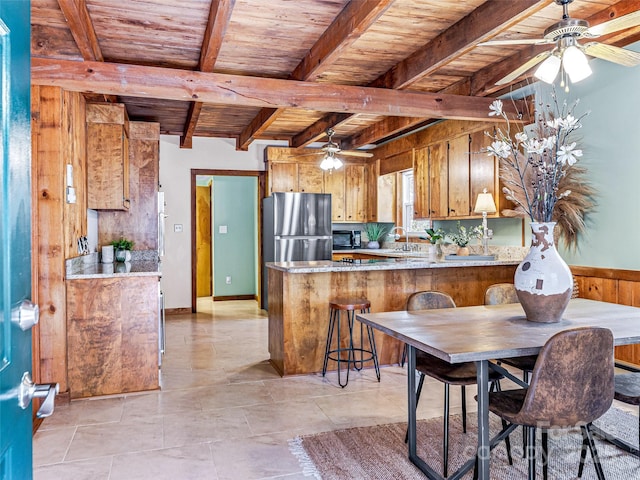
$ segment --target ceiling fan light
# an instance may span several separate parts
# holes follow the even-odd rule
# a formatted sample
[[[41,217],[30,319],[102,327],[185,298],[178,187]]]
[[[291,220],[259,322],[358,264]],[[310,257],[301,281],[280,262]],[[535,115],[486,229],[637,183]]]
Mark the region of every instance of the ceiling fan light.
[[[560,58],[556,55],[552,55],[545,59],[536,70],[534,74],[535,77],[549,84],[553,83],[560,69],[562,63]]]
[[[338,158],[334,157],[333,161],[334,167],[334,169],[338,169],[342,167],[343,166],[343,162]]]
[[[328,156],[325,156],[322,161],[319,167],[323,170],[330,170],[334,168],[334,163],[332,157]]]
[[[592,74],[592,72],[586,56],[577,46],[573,45],[566,48],[563,54],[562,63],[564,69],[568,75],[572,83],[576,83],[586,78]]]

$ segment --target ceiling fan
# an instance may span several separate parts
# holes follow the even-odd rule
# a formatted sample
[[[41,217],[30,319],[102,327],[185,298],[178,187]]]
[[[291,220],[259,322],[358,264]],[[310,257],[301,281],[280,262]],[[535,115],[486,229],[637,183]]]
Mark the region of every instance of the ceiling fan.
[[[534,44],[555,44],[554,48],[537,55],[500,80],[495,84],[500,85],[509,83],[536,65],[540,64],[534,75],[538,78],[548,83],[553,83],[562,65],[563,68],[563,84],[565,72],[573,84],[591,75],[591,71],[585,54],[625,66],[635,66],[640,64],[640,53],[625,49],[597,42],[590,42],[583,45],[578,42],[579,39],[590,39],[640,25],[640,11],[633,12],[603,23],[590,27],[587,21],[569,17],[568,6],[573,0],[554,0],[557,4],[563,7],[563,19],[544,30],[543,38],[504,40],[492,40],[477,44],[494,46],[499,45]]]
[[[335,133],[334,129],[329,128],[326,132],[329,141],[323,146],[312,153],[303,154],[298,156],[319,155],[323,155],[323,159],[319,167],[325,170],[330,170],[340,168],[342,165],[342,161],[335,155],[361,157],[368,158],[373,156],[373,154],[368,152],[352,150],[342,150],[338,144],[332,140]]]

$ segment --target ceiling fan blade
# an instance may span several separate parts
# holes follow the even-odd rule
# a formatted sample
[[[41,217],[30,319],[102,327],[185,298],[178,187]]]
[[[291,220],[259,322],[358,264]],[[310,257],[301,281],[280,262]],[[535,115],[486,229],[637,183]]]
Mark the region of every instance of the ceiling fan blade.
[[[478,46],[490,46],[509,45],[532,44],[549,44],[555,41],[543,38],[539,38],[537,39],[527,39],[495,40],[491,40],[483,42],[478,43]]]
[[[640,65],[640,53],[625,49],[609,45],[596,42],[591,42],[582,46],[585,53],[591,56],[629,67]]]
[[[640,25],[640,10],[639,10],[620,17],[588,28],[584,35],[586,37],[597,37]]]
[[[552,54],[553,50],[549,50],[541,53],[537,55],[506,76],[500,80],[496,82],[496,85],[501,85],[509,83],[533,67],[547,58]]]
[[[373,157],[373,154],[368,152],[360,151],[347,151],[341,150],[341,151],[337,153],[337,155],[341,155],[359,157],[368,158]]]

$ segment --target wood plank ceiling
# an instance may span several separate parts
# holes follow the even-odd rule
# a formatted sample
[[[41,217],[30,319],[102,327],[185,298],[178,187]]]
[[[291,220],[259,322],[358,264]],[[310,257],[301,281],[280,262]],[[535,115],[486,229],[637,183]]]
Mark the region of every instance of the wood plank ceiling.
[[[288,140],[291,147],[302,147],[323,138],[328,127],[334,128],[343,149],[377,144],[439,118],[486,119],[491,98],[528,81],[534,69],[507,86],[497,87],[495,82],[536,54],[547,49],[549,45],[477,46],[487,39],[539,38],[547,26],[561,19],[562,7],[549,0],[179,0],[31,0],[32,44],[32,83],[59,86],[85,93],[91,99],[125,103],[130,119],[160,122],[161,133],[181,136],[181,147],[190,148],[194,136],[236,138],[237,149],[246,149],[254,139]],[[640,9],[640,0],[576,0],[569,5],[571,17],[587,19],[592,26]],[[631,28],[597,40],[622,47],[640,39],[640,28]],[[509,106],[514,114],[521,106]]]

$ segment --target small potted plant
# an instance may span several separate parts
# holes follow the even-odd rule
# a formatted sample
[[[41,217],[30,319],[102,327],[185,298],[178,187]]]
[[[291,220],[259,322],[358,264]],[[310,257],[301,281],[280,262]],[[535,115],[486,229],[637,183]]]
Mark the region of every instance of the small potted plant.
[[[131,260],[131,250],[134,245],[134,242],[130,240],[121,237],[119,240],[112,241],[111,244],[114,248],[115,252],[115,257],[116,261],[121,262],[127,262]]]
[[[363,228],[368,240],[367,248],[374,249],[380,248],[380,242],[388,235],[392,228],[388,225],[383,223],[373,223],[368,223],[364,224]]]
[[[457,255],[462,256],[468,256],[469,252],[468,243],[473,239],[482,237],[482,227],[476,226],[467,229],[467,228],[461,224],[458,220],[456,230],[447,233],[447,236],[458,246]]]
[[[445,238],[445,232],[440,228],[436,229],[430,228],[425,229],[426,235],[419,238],[429,241],[429,247],[428,251],[430,260],[435,261],[437,257],[438,253],[438,243]]]

